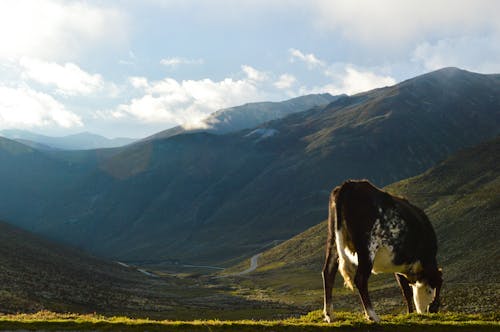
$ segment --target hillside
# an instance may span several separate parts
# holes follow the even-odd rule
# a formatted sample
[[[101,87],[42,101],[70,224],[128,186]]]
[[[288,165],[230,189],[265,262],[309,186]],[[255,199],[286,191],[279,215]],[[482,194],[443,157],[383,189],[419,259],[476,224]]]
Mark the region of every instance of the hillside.
[[[78,173],[78,180],[55,195],[46,187],[40,187],[47,192],[42,199],[45,207],[25,227],[105,256],[143,264],[162,265],[181,262],[186,264],[227,266],[240,259],[261,251],[277,241],[288,239],[327,217],[324,203],[332,187],[346,178],[367,178],[379,185],[385,185],[420,173],[462,148],[496,137],[499,133],[500,107],[500,75],[483,75],[452,68],[446,68],[392,86],[338,99],[330,104],[266,123],[259,127],[222,135],[201,132],[138,143],[115,151],[109,157]],[[57,153],[51,152],[51,158],[71,164],[73,168],[83,166],[56,157]],[[17,223],[20,219],[13,208],[7,219]],[[31,174],[35,183],[44,172],[40,168],[40,174]],[[9,181],[21,181],[6,172],[2,177],[10,177]]]
[[[35,149],[15,141],[0,137],[0,177],[2,185],[0,189],[0,219],[9,220],[11,216],[15,216],[16,224],[29,228],[49,203],[49,199],[60,198],[59,193],[73,185],[84,171],[79,167],[60,160],[56,160]],[[29,210],[25,207],[29,201]]]
[[[0,221],[0,313],[36,312],[42,310],[48,310],[56,312],[97,313],[110,316],[117,315],[125,315],[131,317],[171,319],[221,318],[250,318],[258,307],[262,309],[261,317],[272,317],[286,306],[276,306],[271,310],[266,311],[265,304],[233,296],[226,291],[203,285],[195,278],[182,278],[166,274],[157,274],[153,276],[146,271],[141,272],[134,267],[102,260],[88,255],[74,249],[51,242]],[[5,328],[0,321],[0,330]],[[192,308],[202,308],[202,310],[192,310]]]
[[[250,103],[220,110],[208,116],[203,122],[204,128],[198,129],[185,129],[181,126],[177,126],[155,134],[144,139],[141,141],[147,141],[171,137],[182,133],[195,132],[208,132],[216,134],[223,134],[256,127],[266,122],[282,118],[293,113],[305,111],[315,107],[324,106],[342,96],[333,96],[326,93],[324,94],[313,94],[302,96],[279,102],[262,102]]]
[[[445,284],[444,303],[446,310],[474,312],[496,311],[498,307],[500,291],[498,287],[500,271],[497,262],[500,257],[500,229],[498,217],[500,212],[500,137],[492,141],[461,151],[428,171],[418,176],[397,182],[386,187],[389,192],[405,196],[418,206],[424,208],[435,228],[439,242],[438,260],[444,271]],[[320,274],[324,258],[324,248],[326,241],[326,221],[263,253],[259,260],[260,266],[248,280],[234,280],[235,284],[248,288],[247,293],[260,289],[269,296],[279,298],[283,297],[296,303],[313,306],[313,303],[321,303],[322,285]],[[381,311],[402,310],[402,300],[392,276],[383,277],[373,276],[374,297]],[[342,279],[339,274],[334,292],[337,297],[337,308],[356,308],[358,304],[356,296],[342,288]],[[234,269],[240,270],[249,263],[243,262]]]

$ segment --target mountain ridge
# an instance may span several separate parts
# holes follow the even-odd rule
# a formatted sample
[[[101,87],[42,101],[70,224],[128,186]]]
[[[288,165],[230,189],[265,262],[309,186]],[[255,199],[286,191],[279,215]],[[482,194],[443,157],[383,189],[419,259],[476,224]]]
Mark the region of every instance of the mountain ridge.
[[[220,135],[202,132],[181,134],[168,138],[136,143],[118,151],[88,170],[55,200],[48,200],[30,226],[36,231],[60,240],[64,239],[104,256],[133,261],[154,255],[159,264],[174,260],[198,264],[229,265],[237,259],[250,255],[276,240],[283,240],[301,232],[327,216],[323,203],[332,187],[344,178],[367,178],[380,186],[421,173],[458,150],[498,135],[500,114],[500,76],[476,74],[458,70],[450,77],[449,70],[433,72],[396,85],[342,98],[327,105],[296,113],[242,131]],[[8,220],[16,220],[15,215],[10,215]]]
[[[254,102],[218,110],[203,120],[200,128],[186,129],[181,126],[177,126],[152,135],[145,138],[140,141],[148,141],[158,139],[162,139],[184,133],[207,132],[218,134],[224,134],[254,127],[266,122],[284,117],[294,113],[325,105],[343,96],[333,96],[327,93],[321,94],[312,94],[301,96],[278,102]]]
[[[87,132],[83,132],[59,137],[53,136],[48,136],[34,133],[29,131],[16,129],[5,129],[0,131],[0,135],[40,150],[87,150],[103,148],[114,148],[124,146],[133,143],[135,139],[122,137],[110,139],[103,136]]]

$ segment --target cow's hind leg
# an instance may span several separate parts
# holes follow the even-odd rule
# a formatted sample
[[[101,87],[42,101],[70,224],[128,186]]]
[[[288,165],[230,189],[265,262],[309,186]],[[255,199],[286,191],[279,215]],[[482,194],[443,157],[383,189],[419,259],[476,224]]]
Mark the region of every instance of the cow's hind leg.
[[[356,286],[358,290],[360,297],[367,319],[377,322],[381,321],[380,319],[374,310],[369,296],[368,289],[368,280],[373,266],[373,262],[369,259],[369,255],[366,253],[358,252],[358,266],[354,280]]]
[[[332,302],[332,291],[336,274],[338,269],[338,255],[334,242],[327,247],[326,258],[322,273],[323,278],[324,292],[324,320],[331,323],[333,307]]]
[[[408,309],[408,313],[412,313],[414,311],[413,306],[413,291],[408,281],[405,276],[397,273],[395,273],[395,277],[398,284],[401,289],[403,295]]]

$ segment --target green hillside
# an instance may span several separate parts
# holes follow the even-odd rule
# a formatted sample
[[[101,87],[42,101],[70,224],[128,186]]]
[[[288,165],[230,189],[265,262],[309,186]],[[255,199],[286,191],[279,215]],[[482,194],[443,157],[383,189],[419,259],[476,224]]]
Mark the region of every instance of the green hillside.
[[[500,138],[460,152],[421,175],[389,185],[385,189],[396,194],[406,196],[415,204],[425,209],[436,230],[439,244],[438,261],[444,269],[445,283],[443,297],[444,310],[472,312],[498,312],[500,293],[500,270],[497,263],[500,257],[499,222],[500,202]],[[324,257],[324,247],[326,240],[326,222],[323,222],[266,252],[260,257],[258,269],[249,276],[232,277],[234,283],[240,285],[240,293],[249,295],[258,290],[261,297],[278,299],[312,308],[321,306],[322,284],[320,273]],[[376,305],[383,312],[400,312],[404,310],[402,299],[392,276],[378,276],[372,276],[370,281]],[[342,287],[342,279],[339,274],[336,279],[337,285],[334,291],[335,306],[339,309],[359,309],[357,294],[353,294]],[[249,263],[243,262],[233,270],[240,270]]]

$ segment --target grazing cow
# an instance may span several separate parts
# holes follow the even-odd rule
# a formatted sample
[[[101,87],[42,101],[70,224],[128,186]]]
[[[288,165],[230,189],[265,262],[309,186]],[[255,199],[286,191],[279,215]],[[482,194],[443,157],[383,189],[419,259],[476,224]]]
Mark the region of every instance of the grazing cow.
[[[442,275],[436,261],[437,241],[433,228],[424,212],[404,199],[393,196],[376,188],[366,180],[350,180],[335,188],[330,195],[328,227],[328,238],[326,248],[326,258],[323,270],[324,292],[324,311],[325,321],[330,322],[332,313],[332,290],[336,273],[339,269],[347,288],[353,289],[353,283],[358,290],[367,319],[379,322],[379,318],[373,309],[368,292],[368,280],[371,273],[394,273],[406,301],[409,313],[413,312],[412,297],[418,313],[437,312],[439,305],[439,296],[442,283]]]

